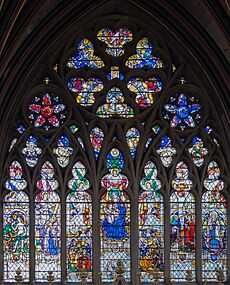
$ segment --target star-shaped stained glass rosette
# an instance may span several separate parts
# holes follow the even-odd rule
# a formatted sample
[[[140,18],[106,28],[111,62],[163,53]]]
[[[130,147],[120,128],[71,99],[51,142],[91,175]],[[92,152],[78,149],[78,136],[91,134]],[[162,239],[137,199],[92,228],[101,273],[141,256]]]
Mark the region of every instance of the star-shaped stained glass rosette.
[[[189,94],[186,94],[186,96],[183,92],[182,94],[176,94],[173,96],[169,98],[164,106],[163,115],[165,120],[169,122],[171,127],[174,128],[181,128],[179,129],[184,130],[187,128],[193,128],[200,122],[201,116],[201,106],[199,103],[198,99],[197,99]]]
[[[31,123],[37,128],[42,128],[46,130],[50,130],[52,128],[56,128],[60,127],[63,123],[66,116],[66,107],[63,103],[62,99],[46,92],[47,93],[42,93],[38,96],[34,98],[34,102],[28,106],[28,116],[29,118]]]

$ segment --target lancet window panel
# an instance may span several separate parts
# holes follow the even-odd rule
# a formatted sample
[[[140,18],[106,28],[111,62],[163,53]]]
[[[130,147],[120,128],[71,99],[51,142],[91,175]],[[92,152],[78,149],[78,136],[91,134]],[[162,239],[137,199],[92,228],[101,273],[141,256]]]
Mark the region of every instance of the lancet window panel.
[[[3,195],[3,264],[0,268],[5,282],[13,282],[20,277],[26,282],[41,282],[80,283],[86,281],[90,284],[111,283],[121,280],[136,284],[153,284],[156,280],[167,283],[206,282],[225,281],[228,277],[228,219],[227,170],[221,138],[219,121],[206,90],[187,63],[175,55],[164,36],[130,19],[121,22],[111,19],[110,25],[96,20],[83,29],[70,34],[70,39],[62,43],[48,60],[43,63],[43,68],[26,90],[23,104],[19,106],[15,124],[11,126],[11,134],[6,141],[8,148],[4,164]],[[221,165],[216,161],[215,156],[221,157]]]

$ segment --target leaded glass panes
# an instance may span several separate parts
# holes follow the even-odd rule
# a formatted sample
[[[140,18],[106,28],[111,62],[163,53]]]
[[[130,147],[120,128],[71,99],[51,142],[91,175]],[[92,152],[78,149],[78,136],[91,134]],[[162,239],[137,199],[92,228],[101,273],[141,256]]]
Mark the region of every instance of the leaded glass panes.
[[[16,270],[21,270],[21,274],[23,278],[23,281],[29,281],[29,270],[30,268],[29,259],[29,202],[28,195],[21,191],[11,191],[4,197],[3,218],[3,239],[4,261],[4,281],[9,282],[15,282],[14,278],[16,274]]]
[[[53,149],[53,153],[56,155],[58,164],[62,167],[66,167],[69,163],[70,156],[72,155],[74,150],[70,145],[70,143],[68,138],[66,135],[62,135],[58,140],[57,145],[57,147]]]
[[[23,269],[21,273],[25,281],[45,282],[53,275],[55,282],[89,282],[99,285],[100,275],[104,283],[112,283],[120,269],[123,273],[123,278],[135,285],[139,275],[142,283],[152,283],[157,279],[164,283],[175,282],[196,281],[200,284],[202,280],[213,281],[227,275],[227,165],[221,146],[220,127],[210,100],[204,89],[181,60],[186,57],[176,55],[177,51],[156,34],[128,21],[121,22],[110,18],[105,26],[103,21],[72,34],[51,57],[46,57],[46,65],[35,79],[35,83],[25,99],[10,133],[3,169],[3,222],[4,280],[13,282],[18,265]],[[220,158],[223,177],[220,178],[220,168],[214,160],[214,156]],[[202,206],[202,213],[194,212]]]
[[[139,221],[139,265],[141,273],[141,282],[152,282],[153,278],[157,276],[160,280],[164,279],[164,214],[163,197],[159,191],[161,187],[161,183],[157,176],[157,170],[154,162],[148,161],[145,166],[144,173],[145,171],[145,177],[141,180],[140,185],[144,191],[140,194],[139,199],[139,215],[138,213]]]
[[[186,276],[189,269],[193,278],[195,278],[195,200],[194,195],[190,192],[193,184],[189,177],[189,173],[187,165],[182,161],[177,164],[176,171],[176,176],[172,182],[172,187],[175,191],[170,198],[170,240],[171,248],[170,253],[171,275],[171,279],[178,281],[182,281],[186,280]]]
[[[120,28],[119,30],[115,31],[112,30],[107,28],[104,28],[98,32],[97,36],[100,41],[105,42],[106,46],[107,46],[106,51],[108,54],[113,56],[116,57],[120,56],[124,54],[124,51],[123,46],[127,43],[131,41],[132,41],[133,36],[131,31],[127,28]]]
[[[134,112],[132,108],[127,104],[126,105],[125,100],[123,92],[117,87],[112,87],[108,92],[106,95],[106,103],[100,106],[97,111],[96,114],[98,117],[107,118],[115,116],[127,118],[133,117],[134,116]]]
[[[61,274],[61,260],[60,256],[61,246],[61,213],[60,200],[59,196],[55,191],[58,187],[58,181],[54,177],[54,169],[52,165],[48,160],[42,165],[41,174],[41,179],[37,183],[37,188],[41,191],[36,195],[35,202],[35,277],[37,281],[46,282],[49,271],[53,272],[55,280],[60,282]]]
[[[121,172],[124,166],[124,159],[122,154],[118,149],[114,148],[108,153],[106,160],[106,166],[109,172],[109,174],[104,175],[101,181],[101,184],[106,191],[102,196],[100,201],[101,221],[101,262],[102,280],[106,282],[111,282],[116,276],[115,270],[116,268],[116,263],[118,259],[124,262],[126,266],[125,276],[129,281],[130,277],[130,201],[128,196],[124,190],[128,187],[128,178],[123,174]]]
[[[91,68],[95,68],[95,69],[104,67],[104,64],[100,57],[94,55],[94,49],[93,44],[87,39],[85,38],[80,41],[80,42],[77,46],[77,55],[69,59],[66,65],[67,66],[70,68],[73,68],[78,69],[87,66]]]
[[[136,49],[136,54],[135,54],[128,58],[125,64],[127,66],[130,68],[135,69],[139,69],[145,66],[147,66],[151,68],[162,68],[163,66],[163,62],[158,58],[152,55],[153,47],[151,42],[146,38],[142,38],[137,44]]]
[[[66,202],[66,232],[67,240],[66,238],[67,246],[67,280],[70,282],[80,282],[81,279],[79,274],[86,272],[88,281],[92,281],[92,200],[90,195],[85,191],[89,188],[89,184],[88,179],[84,178],[85,172],[85,167],[81,162],[77,162],[74,166],[72,172],[74,177],[69,181],[68,185],[71,192],[68,194]]]
[[[204,187],[206,191],[203,195],[202,200],[202,263],[203,279],[210,281],[220,280],[218,275],[223,274],[224,279],[226,279],[227,263],[227,205],[226,200],[222,192],[224,185],[223,181],[220,177],[220,169],[218,165],[214,160],[208,164],[207,176],[204,182]]]

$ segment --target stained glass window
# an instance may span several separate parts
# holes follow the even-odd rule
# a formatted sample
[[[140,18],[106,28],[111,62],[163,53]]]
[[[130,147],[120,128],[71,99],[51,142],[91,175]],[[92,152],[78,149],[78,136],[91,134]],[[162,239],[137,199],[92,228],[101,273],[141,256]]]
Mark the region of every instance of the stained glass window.
[[[195,270],[195,200],[194,196],[191,192],[193,184],[189,177],[189,173],[188,166],[182,161],[177,164],[176,169],[176,176],[172,182],[172,187],[175,192],[171,195],[170,200],[171,211],[170,212],[170,240],[171,248],[170,252],[171,274],[172,279],[178,281],[182,281],[186,280],[186,273],[189,269],[195,279]]]
[[[54,178],[54,169],[52,164],[47,160],[42,166],[41,173],[41,179],[37,183],[37,187],[40,191],[37,195],[35,199],[35,247],[36,245],[35,254],[35,276],[37,281],[47,281],[48,272],[50,271],[54,272],[55,280],[60,280],[61,276],[60,260],[61,242],[61,226],[60,199],[58,194],[53,190],[57,190],[58,186],[58,182],[56,178]]]
[[[222,128],[215,116],[215,111],[204,87],[195,78],[181,56],[177,57],[165,40],[137,23],[133,25],[130,21],[119,22],[114,17],[70,34],[50,58],[46,57],[44,68],[33,81],[34,85],[23,98],[23,104],[19,105],[6,142],[6,152],[3,164],[3,217],[2,222],[3,236],[3,263],[0,274],[5,282],[14,282],[20,274],[24,282],[91,283],[95,285],[129,281],[131,285],[153,283],[158,280],[163,283],[193,281],[199,284],[203,281],[212,282],[227,280],[227,251],[228,178],[229,174],[221,134]],[[216,162],[217,156],[222,165]]]
[[[127,267],[125,275],[128,280],[130,279],[130,206],[130,201],[128,195],[124,190],[128,187],[128,180],[126,176],[121,173],[124,166],[124,158],[121,152],[114,147],[108,154],[106,158],[106,166],[109,172],[108,174],[104,175],[101,181],[101,185],[107,191],[102,195],[100,204],[101,206],[101,262],[102,280],[106,282],[111,282],[115,277],[116,262],[118,259],[124,261]]]
[[[203,195],[202,200],[202,263],[203,279],[210,281],[218,280],[218,275],[222,272],[224,279],[226,279],[227,267],[227,205],[226,200],[222,192],[224,187],[224,183],[220,176],[220,169],[218,165],[215,161],[211,161],[208,166],[206,179],[204,181],[204,187],[206,191]]]
[[[88,281],[92,280],[92,210],[92,200],[90,195],[86,191],[89,187],[89,181],[84,177],[86,172],[83,164],[79,160],[73,167],[72,171],[73,177],[69,182],[68,186],[71,192],[68,194],[66,204],[66,220],[67,228],[66,226],[67,244],[67,280],[71,282],[76,282],[76,278],[80,282],[80,274],[78,277],[78,273],[87,272],[89,273],[88,277]]]
[[[4,197],[4,206],[3,210],[4,214],[3,225],[4,251],[4,281],[9,282],[15,282],[15,271],[19,269],[22,270],[23,281],[29,281],[29,216],[29,202],[28,195],[22,191],[11,191]]]
[[[141,273],[141,282],[152,282],[154,276],[155,278],[157,274],[159,280],[164,280],[164,212],[163,199],[162,195],[159,190],[161,189],[161,183],[157,176],[157,169],[154,163],[150,161],[148,161],[145,166],[144,173],[145,171],[145,177],[141,180],[140,185],[144,191],[140,194],[139,199],[139,265]]]

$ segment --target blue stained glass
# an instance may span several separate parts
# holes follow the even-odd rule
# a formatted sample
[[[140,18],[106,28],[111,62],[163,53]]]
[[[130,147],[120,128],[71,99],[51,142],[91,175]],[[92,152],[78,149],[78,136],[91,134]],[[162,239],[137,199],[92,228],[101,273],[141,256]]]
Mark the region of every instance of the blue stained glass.
[[[188,127],[193,128],[199,123],[201,118],[201,114],[199,110],[201,109],[201,105],[199,103],[198,99],[197,99],[189,94],[186,95],[182,93],[183,94],[176,94],[172,97],[171,97],[166,101],[169,103],[164,105],[164,118],[168,121],[170,122],[170,126],[173,128],[178,127],[182,130],[184,130]]]
[[[203,163],[206,155],[208,154],[208,151],[205,147],[204,149],[204,144],[201,137],[200,136],[196,136],[193,140],[192,143],[192,147],[188,148],[188,150],[192,157],[194,164],[199,167],[202,166]]]
[[[9,172],[10,180],[9,178],[6,182],[6,189],[13,191],[17,191],[24,190],[27,186],[27,182],[22,176],[23,173],[21,164],[17,161],[13,161],[10,166],[9,168]]]
[[[126,267],[125,277],[128,281],[130,278],[130,208],[129,199],[125,191],[128,185],[128,179],[124,174],[120,173],[124,165],[124,160],[123,156],[118,149],[114,148],[109,153],[106,159],[106,163],[109,173],[102,177],[101,184],[106,191],[101,198],[101,262],[102,280],[105,282],[111,282],[115,276],[116,261],[119,259],[123,261]]]
[[[3,235],[4,269],[3,280],[6,282],[15,282],[15,271],[20,269],[24,281],[29,282],[29,268],[30,270],[29,261],[29,201],[28,197],[24,192],[20,191],[12,191],[5,196],[3,206]]]
[[[153,137],[149,137],[147,140],[146,144],[145,145],[145,150],[143,151],[147,151],[147,150],[153,139],[151,138]]]
[[[115,116],[129,118],[134,116],[134,112],[132,108],[127,104],[125,103],[125,99],[122,91],[117,87],[112,87],[108,92],[106,95],[106,103],[102,105],[97,109],[96,114],[98,117],[107,118]]]
[[[94,49],[93,45],[88,39],[84,38],[85,39],[81,40],[77,47],[78,53],[76,56],[69,59],[66,65],[67,66],[70,68],[82,68],[86,66],[86,67],[95,68],[100,68],[104,67],[104,64],[100,57],[94,55]]]
[[[151,68],[161,68],[163,67],[163,63],[159,58],[152,55],[153,48],[151,43],[147,38],[143,38],[137,43],[136,50],[137,53],[128,58],[125,64],[127,66],[130,68],[137,69],[139,69],[145,66],[147,66]]]
[[[73,178],[69,181],[68,186],[71,191],[67,198],[66,206],[67,208],[66,213],[67,235],[67,280],[70,282],[80,282],[80,276],[78,273],[84,272],[87,276],[87,281],[92,281],[92,199],[90,195],[85,191],[89,188],[89,181],[84,177],[86,173],[84,165],[79,161],[73,166],[72,172]]]
[[[156,151],[159,155],[163,164],[165,167],[169,167],[171,165],[174,155],[175,157],[176,152],[176,148],[174,146],[173,148],[172,142],[169,136],[166,135],[162,137],[160,145],[157,149]]]
[[[124,76],[119,70],[119,66],[111,66],[111,71],[107,73],[107,78],[110,80],[116,79],[117,78],[121,80],[125,79],[124,78]]]
[[[83,106],[90,106],[94,104],[95,100],[95,94],[103,89],[103,85],[102,81],[98,78],[93,77],[86,80],[83,79],[83,78],[75,77],[69,80],[68,84],[68,88],[73,92],[76,94],[76,102]]]
[[[133,127],[129,129],[126,134],[126,140],[130,150],[130,153],[133,161],[135,158],[137,149],[140,137],[140,132],[135,128]]]
[[[42,166],[41,171],[41,179],[37,181],[37,187],[40,191],[37,195],[35,199],[35,277],[37,281],[47,281],[47,277],[50,271],[52,271],[54,276],[54,281],[60,281],[61,275],[61,260],[60,256],[61,248],[61,214],[60,199],[58,195],[55,191],[58,187],[58,181],[54,177],[54,168],[52,164],[47,160]]]
[[[175,191],[170,198],[170,243],[171,247],[170,254],[171,279],[178,281],[185,281],[188,271],[192,279],[195,279],[195,209],[195,200],[194,195],[189,191],[192,189],[193,183],[189,178],[189,173],[188,166],[181,160],[176,167],[176,176],[172,182],[172,187]]]
[[[123,155],[118,149],[114,148],[107,154],[106,161],[106,167],[110,170],[115,168],[116,169],[121,170],[124,166],[124,159]]]
[[[157,276],[159,280],[163,280],[164,266],[164,213],[163,200],[162,196],[159,191],[161,187],[161,183],[157,176],[157,170],[154,162],[148,161],[145,166],[144,173],[145,171],[145,177],[141,180],[140,185],[144,192],[141,193],[139,197],[139,265],[141,273],[141,282],[152,282],[152,276]]]
[[[163,86],[163,84],[160,78],[154,77],[150,77],[146,80],[142,80],[144,79],[138,77],[134,77],[129,80],[127,84],[128,89],[136,95],[135,101],[139,104],[138,105],[145,108],[150,106],[154,103],[156,99],[156,95],[162,90]]]
[[[162,130],[160,126],[156,124],[157,125],[153,125],[152,127],[152,131],[156,134],[159,134],[161,131]]]
[[[114,31],[108,28],[104,28],[98,32],[97,36],[100,41],[105,42],[107,46],[106,51],[109,55],[111,55],[115,57],[118,57],[124,54],[124,45],[132,40],[133,36],[131,31],[127,28],[121,28],[118,30],[114,32]]]
[[[20,124],[17,129],[17,131],[21,134],[23,134],[25,132],[25,128],[24,125]]]
[[[218,276],[222,275],[223,279],[226,280],[227,272],[227,203],[222,191],[224,187],[224,183],[220,176],[220,169],[218,165],[215,161],[211,161],[208,166],[206,179],[204,181],[204,186],[207,191],[203,194],[202,201],[202,265],[203,279],[206,279],[208,281],[214,281],[218,280]]]
[[[71,146],[70,148],[70,143],[68,138],[65,134],[58,139],[57,148],[55,148],[53,149],[53,153],[56,155],[58,163],[61,167],[66,167],[69,163],[70,156],[73,154],[74,149]]]
[[[26,148],[25,146],[22,150],[22,154],[25,156],[26,162],[30,167],[34,167],[37,163],[39,158],[39,155],[42,153],[42,149],[38,147],[38,142],[36,138],[34,136],[30,136],[26,141]]]

